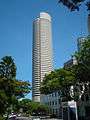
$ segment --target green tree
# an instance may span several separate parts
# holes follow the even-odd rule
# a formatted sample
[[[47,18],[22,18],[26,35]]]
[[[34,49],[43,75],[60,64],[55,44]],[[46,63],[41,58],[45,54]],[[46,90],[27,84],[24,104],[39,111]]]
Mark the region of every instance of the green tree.
[[[63,96],[65,96],[65,99],[71,99],[70,92],[70,88],[75,82],[75,76],[73,72],[66,70],[62,68],[57,70],[56,70],[52,72],[51,73],[51,74],[45,76],[44,81],[41,85],[41,86],[40,90],[42,94],[47,94],[51,93],[55,91],[61,90]]]
[[[82,82],[88,82],[86,81],[90,82],[90,37],[88,37],[84,40],[86,41],[82,43],[80,51],[75,53],[75,56],[77,61],[77,65],[75,67],[74,65],[75,72],[77,79],[78,80]]]
[[[18,98],[26,96],[24,95],[28,93],[29,93],[31,89],[30,87],[30,83],[26,81],[18,80],[16,78],[16,66],[14,62],[14,61],[11,56],[6,56],[2,58],[0,62],[0,108],[3,108],[1,109],[0,109],[0,113],[3,114],[6,110],[4,109],[7,109],[11,107],[12,106],[13,106],[12,109],[16,103]],[[3,98],[3,102],[2,100]],[[2,106],[4,107],[1,107]]]
[[[48,107],[45,105],[43,105],[37,102],[34,102],[29,99],[24,99],[20,101],[19,100],[18,106],[18,110],[22,109],[24,114],[28,115],[26,114],[30,115],[33,115],[46,114],[48,113]]]
[[[76,57],[77,63],[78,64],[74,65],[68,69],[62,69],[56,70],[52,72],[51,73],[51,74],[45,76],[43,83],[42,82],[40,90],[42,94],[48,94],[53,92],[57,90],[61,90],[62,94],[66,97],[65,100],[65,101],[71,99],[75,99],[76,101],[80,99],[84,99],[82,98],[86,92],[87,95],[85,96],[90,96],[90,37],[87,37],[85,41],[85,42],[82,43],[81,48],[79,52],[76,52],[74,56]],[[71,86],[73,86],[73,94],[71,97]]]
[[[0,90],[0,116],[1,114],[2,116],[5,111],[7,107],[7,97],[4,91],[5,90]]]
[[[6,56],[2,58],[0,62],[0,76],[1,78],[14,79],[16,76],[16,66],[14,62],[14,58],[13,60],[11,56]]]
[[[90,1],[84,0],[59,0],[58,2],[63,4],[65,6],[71,10],[69,11],[73,11],[78,10],[78,12],[80,7],[83,3],[87,6],[87,10],[90,10]]]
[[[6,112],[5,111],[5,110],[9,105],[10,98],[12,95],[13,90],[14,90],[13,86],[12,82],[13,83],[13,79],[15,78],[16,74],[16,67],[14,62],[12,58],[10,57],[12,56],[6,56],[2,58],[0,62],[0,89],[1,93],[0,91],[0,97],[1,101],[0,102],[0,106],[4,106],[2,107],[0,107],[1,108],[3,109],[0,109],[0,113]],[[3,103],[2,101],[3,98]],[[11,80],[12,78],[12,81]]]
[[[83,43],[82,43],[80,51],[75,53],[76,61],[77,59],[77,65],[73,66],[73,68],[72,69],[75,74],[76,80],[76,85],[75,90],[76,90],[78,95],[83,97],[84,94],[88,94],[84,96],[89,96],[90,94],[90,37],[87,37]],[[83,90],[83,95],[82,93]]]

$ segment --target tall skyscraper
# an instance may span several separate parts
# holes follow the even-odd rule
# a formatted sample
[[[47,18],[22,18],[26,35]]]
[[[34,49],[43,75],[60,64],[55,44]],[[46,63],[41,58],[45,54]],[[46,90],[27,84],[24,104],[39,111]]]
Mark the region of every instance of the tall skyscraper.
[[[42,82],[45,75],[46,74],[50,73],[53,69],[52,51],[52,35],[51,22],[51,18],[49,14],[44,12],[41,12],[39,17],[33,22],[33,47],[32,56],[33,54],[32,61],[32,100],[36,102],[40,102],[40,83]]]

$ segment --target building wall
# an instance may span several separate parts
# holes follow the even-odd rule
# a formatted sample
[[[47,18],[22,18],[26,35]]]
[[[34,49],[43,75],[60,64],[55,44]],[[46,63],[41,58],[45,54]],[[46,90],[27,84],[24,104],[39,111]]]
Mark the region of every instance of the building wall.
[[[33,26],[33,49],[32,53],[33,51],[32,64],[32,81],[33,79],[32,84],[32,97],[34,101],[40,101],[40,96],[39,98],[40,94],[39,88],[40,86],[40,39],[39,30],[40,28],[39,23],[39,19],[36,20],[38,21],[34,21]]]
[[[64,63],[64,68],[66,68],[67,69],[72,67],[72,66],[77,64],[77,61],[75,57],[72,57],[71,59]]]
[[[77,47],[79,52],[81,48],[83,43],[85,42],[86,38],[87,37],[79,37],[77,40]]]
[[[53,70],[52,53],[52,35],[51,22],[51,18],[49,14],[47,13],[42,12],[42,14],[41,12],[39,18],[36,19],[33,24],[33,48],[32,55],[33,53],[32,64],[32,97],[33,101],[37,102],[41,102],[40,101],[42,97],[42,95],[40,93],[40,85],[43,80],[44,76]]]
[[[41,69],[41,82],[42,82],[44,77],[46,73],[48,73],[52,71],[52,49],[50,48],[52,48],[51,33],[51,22],[49,20],[42,18],[40,20],[40,35],[41,39],[40,37],[41,41],[41,67],[40,65]]]
[[[52,114],[60,118],[62,118],[62,113],[61,109],[62,111],[61,106],[61,92],[59,91],[55,91],[57,92],[50,93],[52,94],[44,95],[43,100],[44,104],[48,105],[50,114]]]

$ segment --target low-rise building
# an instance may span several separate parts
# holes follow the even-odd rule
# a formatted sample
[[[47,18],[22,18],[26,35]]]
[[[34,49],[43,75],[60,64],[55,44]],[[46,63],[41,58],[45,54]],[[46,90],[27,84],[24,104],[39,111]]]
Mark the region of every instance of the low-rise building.
[[[46,104],[47,106],[48,104],[49,109],[49,113],[53,115],[54,116],[59,117],[57,118],[62,118],[62,113],[61,109],[62,111],[61,106],[61,92],[60,91],[56,91],[52,93],[47,95],[43,95],[43,99],[42,103]]]
[[[64,63],[64,68],[66,68],[66,69],[70,68],[74,65],[77,64],[77,61],[75,57],[72,57],[71,59]]]

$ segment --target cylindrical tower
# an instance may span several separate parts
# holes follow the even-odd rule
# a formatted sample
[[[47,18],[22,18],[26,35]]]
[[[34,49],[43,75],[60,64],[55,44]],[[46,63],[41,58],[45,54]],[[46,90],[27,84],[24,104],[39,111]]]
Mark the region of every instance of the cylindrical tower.
[[[47,13],[41,12],[40,15],[40,17],[35,20],[33,24],[33,48],[32,55],[33,53],[32,62],[32,97],[33,101],[38,102],[40,102],[40,84],[43,80],[44,76],[53,70],[52,49],[52,38],[51,23],[51,18],[49,14]]]

